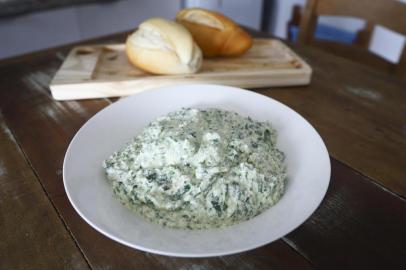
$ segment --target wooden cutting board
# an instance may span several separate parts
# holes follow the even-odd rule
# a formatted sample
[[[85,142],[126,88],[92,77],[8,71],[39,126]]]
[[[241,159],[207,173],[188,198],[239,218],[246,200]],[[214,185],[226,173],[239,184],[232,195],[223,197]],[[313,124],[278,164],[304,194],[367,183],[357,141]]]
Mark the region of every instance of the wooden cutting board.
[[[205,59],[199,72],[195,74],[179,75],[153,75],[136,68],[129,63],[126,57],[124,44],[108,45],[94,45],[74,47],[69,54],[51,82],[50,88],[53,97],[58,100],[98,98],[130,95],[153,88],[178,84],[203,83],[218,84],[249,88],[257,88],[275,86],[282,86],[305,85],[310,83],[312,70],[310,66],[279,40],[271,39],[254,39],[253,47],[242,56],[234,58],[219,58]]]

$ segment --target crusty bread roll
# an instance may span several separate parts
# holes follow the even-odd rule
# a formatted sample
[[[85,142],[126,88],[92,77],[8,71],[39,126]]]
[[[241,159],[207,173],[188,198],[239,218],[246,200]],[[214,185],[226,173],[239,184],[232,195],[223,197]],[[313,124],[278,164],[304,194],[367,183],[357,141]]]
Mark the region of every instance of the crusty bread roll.
[[[159,18],[151,18],[140,24],[139,29],[129,36],[126,42],[126,53],[130,62],[137,67],[149,72],[156,74],[176,74],[193,73],[197,72],[201,65],[202,59],[202,54],[200,49],[194,41],[192,35],[181,25],[175,22]]]
[[[221,56],[237,56],[246,52],[252,45],[252,37],[242,29],[229,18],[219,13],[199,8],[181,9],[176,16],[176,21],[185,26],[191,33],[193,37],[203,52],[204,56],[208,57]]]

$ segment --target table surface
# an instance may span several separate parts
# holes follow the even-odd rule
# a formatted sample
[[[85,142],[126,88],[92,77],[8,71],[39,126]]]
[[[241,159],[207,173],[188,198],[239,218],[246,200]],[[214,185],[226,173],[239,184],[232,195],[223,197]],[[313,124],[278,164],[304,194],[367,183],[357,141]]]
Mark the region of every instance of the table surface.
[[[109,239],[92,229],[72,208],[64,191],[62,179],[62,162],[69,142],[80,127],[95,113],[116,100],[105,99],[57,102],[50,95],[48,84],[73,45],[69,45],[16,58],[0,61],[0,229],[2,237],[0,244],[0,269],[241,269],[340,269],[347,268],[390,269],[406,269],[406,82],[392,76],[309,47],[290,46],[312,66],[314,72],[311,85],[302,87],[276,88],[253,90],[282,102],[297,111],[311,123],[324,139],[331,157],[332,173],[329,189],[323,202],[313,215],[298,228],[281,239],[255,250],[234,255],[199,259],[166,257],[131,249]],[[86,42],[124,42],[125,33]]]

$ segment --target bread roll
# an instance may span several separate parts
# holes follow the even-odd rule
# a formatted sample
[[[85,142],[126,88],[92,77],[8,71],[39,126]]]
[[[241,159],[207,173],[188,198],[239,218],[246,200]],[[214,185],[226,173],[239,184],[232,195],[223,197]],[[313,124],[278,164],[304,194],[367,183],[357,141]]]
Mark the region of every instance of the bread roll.
[[[189,9],[184,9],[178,12],[175,20],[185,26],[191,33],[193,37],[203,52],[204,56],[208,57],[221,56],[237,56],[246,52],[252,45],[252,37],[230,19],[220,13],[198,8],[191,8]]]
[[[175,22],[159,18],[151,18],[140,24],[139,29],[128,37],[126,43],[126,53],[130,62],[137,67],[149,72],[156,74],[181,74],[194,73],[198,71],[201,65],[202,59],[202,54],[200,49],[194,41],[192,35],[181,25]]]

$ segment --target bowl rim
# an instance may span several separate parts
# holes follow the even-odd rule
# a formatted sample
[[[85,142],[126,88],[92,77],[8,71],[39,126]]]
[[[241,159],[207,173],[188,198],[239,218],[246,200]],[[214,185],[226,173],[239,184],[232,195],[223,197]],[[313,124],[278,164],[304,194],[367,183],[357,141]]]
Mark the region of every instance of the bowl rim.
[[[184,258],[197,258],[212,257],[236,254],[258,248],[278,240],[282,238],[300,226],[318,209],[326,194],[330,184],[331,178],[331,163],[329,154],[326,146],[321,136],[317,131],[302,115],[283,103],[272,98],[253,91],[230,86],[211,84],[182,84],[178,85],[159,87],[126,97],[108,105],[89,118],[76,132],[69,144],[65,153],[62,172],[64,189],[71,204],[80,217],[84,220],[94,229],[103,235],[117,242],[129,247],[139,250],[160,255]],[[173,89],[189,87],[210,88],[216,89],[221,88],[234,91],[236,90],[247,94],[259,96],[262,98],[268,98],[274,101],[280,106],[284,107],[295,114],[309,125],[314,130],[317,137],[320,140],[323,152],[328,156],[327,180],[321,195],[317,201],[316,206],[303,220],[303,221],[294,226],[284,234],[270,241],[269,240],[261,241],[261,243],[255,244],[241,248],[232,249],[222,252],[217,252],[187,253],[188,252],[183,253],[159,250],[138,245],[114,235],[106,231],[87,217],[73,199],[71,192],[67,186],[67,176],[66,165],[74,143],[78,140],[79,135],[81,131],[87,128],[91,120],[99,116],[114,107],[121,106],[120,104],[139,97],[141,95],[146,95],[153,92],[166,91]]]

